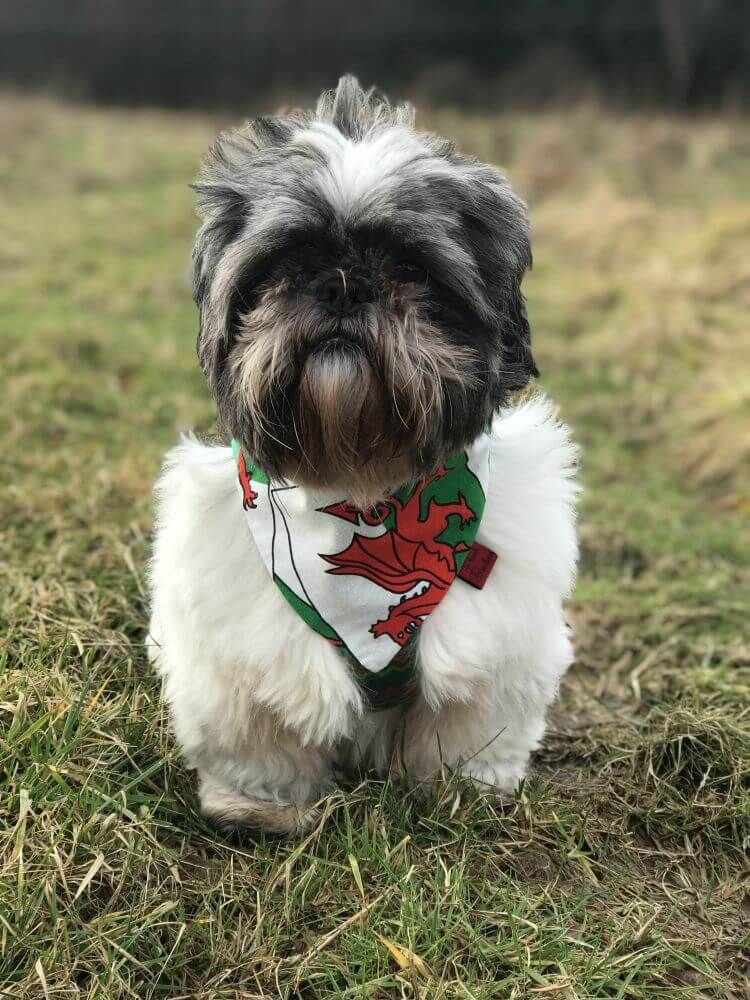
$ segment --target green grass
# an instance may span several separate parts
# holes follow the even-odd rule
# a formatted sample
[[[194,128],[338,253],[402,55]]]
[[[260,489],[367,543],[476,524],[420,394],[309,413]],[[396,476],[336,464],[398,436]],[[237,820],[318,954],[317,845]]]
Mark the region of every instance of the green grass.
[[[745,997],[750,961],[746,855],[750,834],[750,752],[748,602],[750,591],[750,341],[746,328],[750,294],[750,127],[742,121],[617,117],[590,108],[556,115],[479,118],[440,113],[432,121],[482,156],[505,164],[531,204],[536,234],[535,269],[527,285],[542,380],[583,445],[582,564],[572,614],[579,652],[532,773],[513,803],[500,807],[449,781],[433,799],[374,780],[329,800],[321,823],[302,843],[222,839],[197,816],[193,780],[180,763],[141,644],[147,616],[144,583],[150,526],[150,485],[178,428],[211,426],[212,407],[194,356],[196,319],[184,275],[194,224],[188,181],[219,122],[197,117],[98,111],[10,97],[0,100],[0,267],[2,482],[0,577],[4,627],[0,681],[0,995],[10,997],[163,998],[303,997],[610,998]]]

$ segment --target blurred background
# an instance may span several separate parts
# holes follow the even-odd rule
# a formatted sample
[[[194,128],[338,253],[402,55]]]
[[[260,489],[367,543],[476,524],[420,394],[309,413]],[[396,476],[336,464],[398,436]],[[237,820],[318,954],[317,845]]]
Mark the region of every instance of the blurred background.
[[[17,924],[0,949],[0,991],[11,981],[18,997],[39,997],[39,961],[64,996],[99,995],[91,983],[106,982],[107,996],[139,995],[169,961],[172,995],[199,995],[253,952],[243,984],[255,994],[264,954],[308,948],[326,911],[325,884],[349,869],[346,847],[304,907],[267,921],[251,942],[244,925],[276,864],[273,853],[236,856],[211,843],[212,862],[171,888],[171,873],[201,834],[186,774],[161,717],[159,685],[143,657],[152,482],[179,429],[211,430],[215,413],[195,357],[197,319],[186,274],[196,221],[190,184],[215,133],[253,113],[312,99],[346,71],[418,106],[418,127],[453,137],[461,149],[504,168],[531,209],[535,268],[524,281],[542,390],[550,393],[582,446],[581,565],[571,612],[578,659],[567,680],[522,811],[488,827],[487,843],[466,837],[463,808],[439,822],[456,824],[456,851],[472,859],[465,871],[490,872],[486,901],[457,924],[420,821],[404,839],[404,866],[416,864],[414,914],[432,906],[443,944],[426,954],[437,973],[495,992],[499,967],[511,994],[530,995],[557,962],[583,996],[745,997],[750,960],[740,944],[747,907],[738,869],[750,835],[747,612],[750,578],[750,7],[739,0],[386,0],[364,5],[342,0],[4,0],[0,4],[0,426],[2,430],[0,509],[0,786],[0,822],[17,845],[0,881]],[[551,908],[507,871],[528,843],[564,880]],[[381,969],[379,945],[362,924],[341,937],[337,968]],[[506,904],[535,932],[531,948],[481,923],[507,887]],[[63,862],[71,885],[96,887],[50,901]],[[401,924],[400,890],[386,904],[385,934]],[[367,791],[352,824],[366,831],[374,791]],[[242,914],[226,919],[214,871]],[[377,864],[360,855],[366,885],[380,886]],[[597,954],[570,944],[582,922]],[[504,867],[495,880],[486,846],[491,837]],[[383,828],[405,823],[399,798]],[[117,801],[116,827],[99,820]],[[118,976],[136,988],[117,992]]]
[[[433,102],[491,108],[508,101],[529,105],[597,94],[620,104],[694,108],[746,102],[750,96],[750,28],[747,4],[737,0],[518,0],[513,3],[479,0],[383,0],[375,4],[353,4],[347,0],[125,0],[4,0],[0,14],[3,54],[0,81],[105,103],[162,105],[176,108],[239,107],[245,110],[270,97],[310,94],[328,85],[342,67],[397,93],[407,92]]]

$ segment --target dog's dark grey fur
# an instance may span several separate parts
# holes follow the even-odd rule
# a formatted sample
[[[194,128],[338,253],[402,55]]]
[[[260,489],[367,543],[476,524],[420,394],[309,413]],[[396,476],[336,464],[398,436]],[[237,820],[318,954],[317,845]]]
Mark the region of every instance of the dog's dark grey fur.
[[[395,460],[400,474],[417,476],[476,437],[511,391],[523,387],[536,372],[520,283],[531,258],[526,208],[497,169],[459,154],[450,141],[413,131],[413,110],[364,91],[353,77],[343,77],[335,91],[322,95],[315,112],[256,119],[237,131],[220,136],[209,153],[196,189],[202,222],[194,249],[194,292],[202,317],[197,350],[225,430],[241,441],[255,461],[270,474],[345,485],[378,478],[372,471]],[[368,290],[352,314],[332,317],[319,303],[321,283],[337,275]]]

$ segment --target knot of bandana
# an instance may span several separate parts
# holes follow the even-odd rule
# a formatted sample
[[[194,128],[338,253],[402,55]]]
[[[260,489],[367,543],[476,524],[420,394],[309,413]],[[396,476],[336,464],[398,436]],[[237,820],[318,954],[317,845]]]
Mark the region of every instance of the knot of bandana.
[[[417,637],[421,625],[441,601],[459,573],[477,535],[484,509],[489,471],[489,437],[483,434],[469,448],[451,457],[422,482],[406,484],[374,507],[361,511],[329,491],[323,493],[282,481],[272,481],[250,460],[236,440],[232,442],[238,473],[238,484],[248,525],[268,572],[289,604],[309,626],[333,644],[347,660],[370,708],[387,708],[411,698],[417,686]]]

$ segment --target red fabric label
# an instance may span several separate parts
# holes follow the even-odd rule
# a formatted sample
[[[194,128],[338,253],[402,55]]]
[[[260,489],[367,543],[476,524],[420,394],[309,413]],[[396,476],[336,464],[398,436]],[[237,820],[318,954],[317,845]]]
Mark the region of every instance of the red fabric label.
[[[457,576],[478,590],[483,588],[497,559],[497,554],[481,544],[475,541],[469,551]]]

